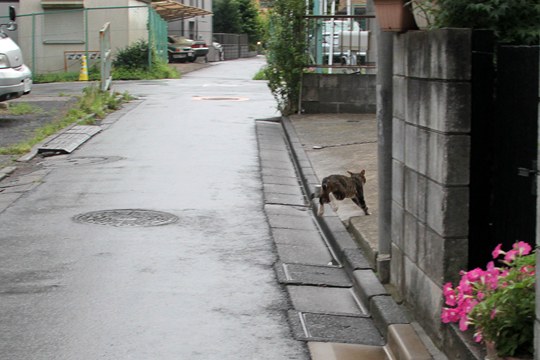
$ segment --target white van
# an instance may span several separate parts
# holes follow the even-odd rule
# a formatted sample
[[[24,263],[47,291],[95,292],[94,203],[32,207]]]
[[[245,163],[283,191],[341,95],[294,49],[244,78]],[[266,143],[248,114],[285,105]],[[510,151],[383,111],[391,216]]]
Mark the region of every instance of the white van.
[[[14,7],[10,6],[10,22],[7,24],[0,24],[0,101],[4,101],[10,99],[22,96],[31,92],[32,84],[32,74],[29,68],[23,62],[23,58],[21,50],[17,44],[4,32],[4,28],[11,31],[16,29],[16,25],[14,22],[16,16]]]

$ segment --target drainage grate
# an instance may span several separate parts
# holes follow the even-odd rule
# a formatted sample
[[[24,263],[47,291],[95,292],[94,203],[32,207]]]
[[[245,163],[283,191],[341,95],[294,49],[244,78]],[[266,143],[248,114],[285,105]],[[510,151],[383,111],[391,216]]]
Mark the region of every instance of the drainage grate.
[[[102,225],[107,225],[119,227],[145,227],[165,225],[175,223],[180,219],[176,216],[168,213],[158,211],[139,209],[116,209],[110,210],[96,211],[77,215],[73,218],[75,222]]]

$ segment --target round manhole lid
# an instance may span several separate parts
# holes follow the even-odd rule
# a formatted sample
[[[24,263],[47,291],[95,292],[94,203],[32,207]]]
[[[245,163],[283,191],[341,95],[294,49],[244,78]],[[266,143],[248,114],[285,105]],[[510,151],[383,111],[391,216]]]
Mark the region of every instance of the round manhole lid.
[[[246,97],[241,97],[221,96],[193,96],[193,100],[204,100],[223,101],[245,101],[249,99]]]
[[[177,222],[179,218],[172,214],[153,210],[135,209],[114,209],[112,210],[106,210],[90,212],[77,215],[73,218],[76,222],[103,225],[107,225],[121,227],[143,227],[158,226],[170,224]]]

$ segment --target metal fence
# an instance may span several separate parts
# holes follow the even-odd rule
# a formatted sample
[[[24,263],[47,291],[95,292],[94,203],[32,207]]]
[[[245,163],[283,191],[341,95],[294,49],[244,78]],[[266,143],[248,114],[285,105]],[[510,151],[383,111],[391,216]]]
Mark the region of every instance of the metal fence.
[[[320,70],[324,69],[330,73],[347,73],[356,72],[365,73],[375,68],[375,56],[372,47],[375,41],[372,31],[375,17],[371,15],[306,15],[307,39],[309,59],[308,67]]]
[[[219,42],[223,46],[224,54],[224,60],[229,60],[241,58],[251,57],[256,55],[257,53],[249,50],[248,35],[246,34],[238,34],[218,33],[214,33],[213,37],[215,41]]]
[[[82,55],[86,55],[89,69],[94,66],[99,68],[101,59],[100,41],[100,31],[106,22],[110,22],[111,51],[113,55],[137,41],[142,40],[146,41],[156,50],[154,54],[167,61],[167,24],[149,4],[139,6],[123,6],[88,8],[72,10],[54,10],[37,13],[17,14],[18,31],[17,40],[23,52],[25,62],[32,70],[33,74],[41,74],[61,72],[78,72],[81,67]],[[152,52],[149,52],[148,64],[152,64]]]

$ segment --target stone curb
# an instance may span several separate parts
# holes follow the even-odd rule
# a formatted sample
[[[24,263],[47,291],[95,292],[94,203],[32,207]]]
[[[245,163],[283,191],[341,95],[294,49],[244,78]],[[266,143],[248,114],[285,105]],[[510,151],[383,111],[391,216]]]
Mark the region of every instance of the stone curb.
[[[377,277],[374,270],[343,223],[336,214],[332,213],[322,217],[314,216],[318,224],[353,283],[353,290],[368,307],[372,317],[388,344],[389,349],[397,359],[413,359],[420,360],[432,358],[408,319],[405,312],[389,295]],[[315,188],[320,182],[313,170],[312,165],[297,135],[291,120],[284,116],[281,122],[285,137],[291,151],[291,157],[299,173],[300,180],[308,196],[315,192]],[[316,200],[311,200],[312,211],[317,212]]]

